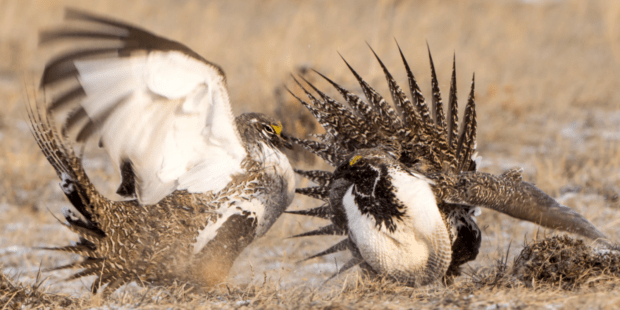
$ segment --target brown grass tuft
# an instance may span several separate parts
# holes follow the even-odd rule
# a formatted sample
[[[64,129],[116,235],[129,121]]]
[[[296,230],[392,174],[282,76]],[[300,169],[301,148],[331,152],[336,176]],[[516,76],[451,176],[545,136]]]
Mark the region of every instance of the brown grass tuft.
[[[534,283],[547,284],[569,290],[579,288],[596,286],[606,281],[620,280],[620,252],[614,251],[597,249],[588,245],[582,240],[577,240],[565,235],[550,237],[538,242],[525,246],[515,261],[512,273],[526,284],[530,285]]]
[[[67,307],[72,305],[75,303],[75,299],[67,296],[47,293],[42,287],[42,285],[45,281],[45,279],[41,280],[38,276],[33,284],[29,285],[24,284],[8,276],[1,271],[0,272],[0,309],[16,309],[26,307],[32,308],[47,307]]]

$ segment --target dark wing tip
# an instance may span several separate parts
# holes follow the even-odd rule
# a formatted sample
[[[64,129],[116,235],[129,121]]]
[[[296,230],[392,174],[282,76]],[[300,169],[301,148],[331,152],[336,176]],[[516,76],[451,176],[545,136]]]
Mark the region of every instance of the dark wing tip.
[[[66,7],[64,11],[64,18],[67,20],[77,19],[78,20],[87,20],[92,18],[96,18],[96,16],[91,13],[84,11],[83,10],[71,7]]]
[[[105,17],[101,15],[95,14],[83,10],[67,7],[69,8],[65,8],[65,14],[64,16],[65,20],[77,20],[88,21],[107,25],[125,29],[136,29],[136,27],[120,21]]]

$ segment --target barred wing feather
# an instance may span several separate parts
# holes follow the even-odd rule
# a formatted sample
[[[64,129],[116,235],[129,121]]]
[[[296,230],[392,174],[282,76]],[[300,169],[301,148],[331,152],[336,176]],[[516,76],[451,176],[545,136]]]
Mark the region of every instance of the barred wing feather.
[[[79,12],[68,10],[67,18],[90,21],[101,27],[96,30],[58,30],[41,33],[41,43],[55,42],[64,39],[85,38],[109,43],[110,39],[116,40],[116,48],[102,48],[100,44],[95,47],[63,55],[49,62],[44,73],[42,86],[53,88],[57,82],[76,76],[80,85],[67,93],[76,93],[74,97],[63,95],[57,97],[50,106],[50,110],[74,101],[79,101],[78,112],[71,114],[78,118],[82,115],[88,118],[76,137],[79,142],[96,135],[113,162],[119,168],[129,161],[135,180],[135,194],[142,204],[154,204],[174,190],[187,190],[191,192],[219,191],[230,181],[233,174],[241,171],[241,162],[247,155],[238,133],[231,109],[224,75],[220,68],[204,59],[183,45],[154,35],[138,28]],[[68,128],[80,122],[68,119],[64,126]]]

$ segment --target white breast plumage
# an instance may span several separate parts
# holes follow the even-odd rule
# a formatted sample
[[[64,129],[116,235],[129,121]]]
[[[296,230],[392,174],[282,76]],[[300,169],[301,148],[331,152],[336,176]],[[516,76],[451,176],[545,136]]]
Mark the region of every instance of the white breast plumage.
[[[215,222],[208,224],[205,228],[200,231],[195,243],[193,245],[193,254],[197,254],[212,240],[217,236],[218,231],[227,220],[234,215],[243,215],[244,212],[250,213],[248,218],[253,218],[257,220],[259,225],[260,225],[265,209],[264,205],[260,199],[254,198],[256,199],[235,201],[232,203],[228,204],[217,211],[217,218]]]
[[[391,171],[394,188],[404,190],[396,192],[396,196],[406,207],[404,220],[397,222],[395,232],[390,232],[383,226],[379,227],[375,225],[375,221],[371,215],[363,215],[355,202],[352,190],[354,185],[350,187],[344,197],[343,202],[347,215],[351,237],[359,249],[365,261],[371,265],[377,272],[387,274],[399,274],[403,272],[407,273],[421,270],[425,267],[431,251],[433,251],[431,244],[438,225],[444,225],[436,205],[435,198],[427,182],[400,171]]]
[[[275,181],[273,185],[270,189],[270,193],[262,198],[270,198],[262,200],[265,205],[264,212],[264,216],[260,217],[257,228],[256,235],[260,236],[264,235],[277,219],[285,210],[288,205],[292,202],[295,192],[295,177],[294,172],[286,156],[279,149],[268,147],[265,143],[261,143],[260,161],[267,176]]]
[[[295,174],[286,155],[276,148],[268,147],[265,143],[261,142],[261,147],[260,160],[263,164],[263,168],[268,173],[274,176],[281,176],[286,185],[281,189],[285,190],[283,198],[287,205],[291,203],[295,193]]]
[[[261,151],[257,156],[262,165],[261,169],[267,178],[272,178],[276,180],[275,184],[268,189],[266,193],[257,192],[249,198],[237,199],[225,204],[217,211],[218,217],[215,223],[210,224],[200,231],[195,243],[193,245],[193,253],[197,254],[212,240],[217,236],[218,231],[229,218],[234,215],[241,215],[245,212],[249,212],[249,218],[253,218],[257,221],[256,236],[263,236],[291,202],[293,198],[295,190],[295,184],[294,173],[286,156],[277,149],[272,148],[261,142]],[[248,185],[257,184],[253,180]]]

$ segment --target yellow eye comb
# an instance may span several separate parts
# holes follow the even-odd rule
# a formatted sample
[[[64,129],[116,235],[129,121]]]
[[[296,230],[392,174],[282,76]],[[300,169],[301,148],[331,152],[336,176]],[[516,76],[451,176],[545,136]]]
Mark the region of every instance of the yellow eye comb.
[[[280,134],[282,130],[282,126],[281,123],[277,125],[272,124],[270,125],[275,131],[277,135],[281,135]]]
[[[349,166],[353,166],[358,160],[362,158],[362,156],[357,155],[359,156],[354,156],[351,160],[349,164],[351,165]]]

